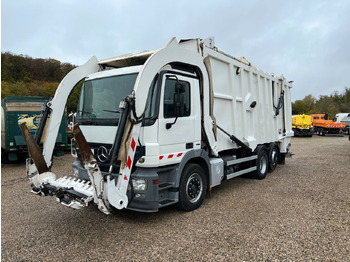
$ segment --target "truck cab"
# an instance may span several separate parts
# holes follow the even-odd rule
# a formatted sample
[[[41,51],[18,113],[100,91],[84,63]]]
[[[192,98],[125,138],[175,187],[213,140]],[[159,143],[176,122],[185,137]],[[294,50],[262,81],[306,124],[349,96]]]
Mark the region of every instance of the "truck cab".
[[[180,70],[167,64],[155,75],[148,92],[146,103],[145,112],[135,153],[135,166],[132,180],[135,185],[148,182],[142,186],[149,190],[153,188],[153,181],[160,181],[160,188],[168,189],[175,186],[171,179],[166,176],[162,177],[162,167],[178,165],[188,152],[195,150],[201,150],[201,112],[200,101],[199,78],[195,72],[190,70]],[[120,116],[119,105],[123,99],[132,93],[138,75],[142,67],[137,65],[125,68],[107,70],[87,76],[82,87],[75,121],[80,127],[98,162],[101,172],[105,174],[109,173],[111,152],[119,126]],[[89,180],[88,174],[82,163],[79,148],[73,143],[73,156],[78,158],[73,164],[74,174],[81,179]],[[137,203],[137,197],[146,198],[154,204],[153,211],[158,209],[158,199],[157,195],[166,192],[155,192],[147,193],[142,190],[134,197]],[[162,195],[163,201],[159,203],[170,204],[176,200]],[[183,108],[176,108],[177,97],[181,97]],[[131,201],[129,209],[134,205]],[[180,86],[183,90],[176,90]],[[120,158],[118,164],[120,169]],[[151,174],[152,179],[148,179]]]

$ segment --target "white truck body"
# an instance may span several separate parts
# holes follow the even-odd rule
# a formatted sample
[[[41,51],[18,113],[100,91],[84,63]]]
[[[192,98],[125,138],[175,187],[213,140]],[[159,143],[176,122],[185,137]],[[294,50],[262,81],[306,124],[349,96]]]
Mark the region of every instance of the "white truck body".
[[[73,155],[78,158],[73,164],[76,176],[83,180],[80,185],[77,181],[70,190],[66,190],[71,182],[58,182],[50,171],[37,175],[39,170],[31,160],[28,161],[27,174],[34,185],[33,192],[40,194],[47,191],[60,195],[59,202],[78,209],[93,200],[104,213],[108,214],[111,206],[146,212],[155,212],[161,207],[174,204],[185,210],[192,210],[200,206],[206,194],[212,187],[220,185],[222,180],[253,172],[254,176],[259,179],[265,178],[268,169],[273,170],[278,163],[283,164],[288,152],[293,134],[291,119],[291,84],[283,76],[275,77],[253,66],[245,58],[237,59],[216,49],[213,38],[185,40],[178,43],[174,37],[165,48],[134,55],[130,54],[97,62],[92,58],[86,65],[67,76],[68,84],[63,79],[50,106],[51,110],[50,124],[56,118],[51,115],[63,116],[55,112],[55,104],[64,101],[76,82],[86,73],[76,118],[79,128],[76,134],[77,146],[73,144]],[[44,157],[47,167],[51,167],[50,151],[44,148]],[[90,179],[92,189],[85,190],[83,196],[78,197],[74,192],[84,192],[78,188],[85,187]],[[86,140],[81,139],[81,132]],[[44,145],[50,148],[49,143]]]
[[[209,55],[212,73],[214,96],[214,115],[216,119],[216,123],[229,133],[234,135],[247,144],[254,150],[258,144],[268,143],[272,141],[283,141],[293,135],[291,127],[291,118],[285,118],[286,122],[283,126],[283,114],[276,116],[274,106],[277,106],[282,89],[285,92],[284,97],[286,105],[284,115],[291,116],[291,97],[290,92],[291,84],[286,81],[283,76],[277,78],[251,65],[243,59],[236,59],[228,55],[206,47],[204,50],[204,56]],[[218,151],[230,149],[234,146],[221,131],[219,132],[218,139]],[[286,145],[281,147],[281,152],[286,152]],[[251,105],[255,100],[256,106],[251,108]]]
[[[343,119],[347,117],[350,117],[350,113],[337,113],[335,116],[335,121],[333,122],[343,122]]]
[[[350,134],[350,113],[338,113],[337,115],[336,113],[335,119],[336,117],[335,122],[341,122],[346,124],[346,126],[344,130],[344,132],[348,134],[349,136]]]

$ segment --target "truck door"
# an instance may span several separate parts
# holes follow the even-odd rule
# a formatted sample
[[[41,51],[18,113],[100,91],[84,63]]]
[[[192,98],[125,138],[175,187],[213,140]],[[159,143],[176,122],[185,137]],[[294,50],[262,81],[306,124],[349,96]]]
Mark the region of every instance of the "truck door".
[[[162,84],[159,115],[159,132],[158,138],[160,155],[159,159],[161,165],[164,164],[178,163],[187,151],[200,148],[201,144],[200,111],[200,100],[199,83],[198,79],[192,76],[187,76],[171,73],[165,73],[162,78]],[[183,106],[182,116],[176,117],[176,106],[174,102],[177,83],[181,83],[183,96],[182,95],[184,107]]]

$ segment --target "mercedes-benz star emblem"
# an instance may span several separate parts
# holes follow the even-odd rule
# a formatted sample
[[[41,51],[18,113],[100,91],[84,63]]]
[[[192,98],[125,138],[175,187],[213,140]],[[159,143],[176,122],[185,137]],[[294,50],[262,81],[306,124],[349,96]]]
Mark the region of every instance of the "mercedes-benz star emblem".
[[[97,156],[98,160],[103,163],[107,161],[109,157],[109,153],[107,148],[103,146],[100,146],[98,149]]]

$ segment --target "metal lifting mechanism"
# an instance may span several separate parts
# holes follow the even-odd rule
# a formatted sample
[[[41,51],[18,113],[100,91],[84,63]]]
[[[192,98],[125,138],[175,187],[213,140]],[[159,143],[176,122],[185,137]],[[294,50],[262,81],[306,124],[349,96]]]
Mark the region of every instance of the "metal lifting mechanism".
[[[275,116],[278,116],[280,112],[281,109],[283,109],[283,116],[282,114],[283,122],[283,132],[284,136],[286,134],[286,130],[285,111],[284,98],[285,92],[286,91],[282,90],[281,91],[280,97],[279,97],[277,106],[276,107],[273,102],[273,105],[273,106],[275,110]],[[275,81],[272,81],[272,85],[273,95],[274,93],[275,85]],[[282,85],[283,87],[283,83],[284,79],[283,74],[281,78]]]
[[[112,175],[112,173],[114,169],[118,172],[119,172],[120,166],[116,167],[116,159],[115,159],[120,149],[125,127],[127,122],[127,119],[129,115],[129,110],[130,106],[127,100],[128,99],[123,99],[120,103],[119,107],[121,115],[120,120],[118,124],[118,128],[113,146],[110,153],[110,162],[109,175]]]
[[[20,127],[21,131],[27,145],[30,158],[27,159],[26,165],[27,175],[32,187],[32,192],[39,195],[56,195],[59,202],[70,207],[78,209],[86,205],[95,197],[97,203],[99,201],[94,188],[90,182],[75,178],[69,177],[60,178],[56,180],[56,175],[50,171],[52,163],[52,155],[59,127],[60,121],[64,112],[64,108],[70,92],[79,81],[88,75],[99,71],[99,66],[96,57],[92,57],[87,63],[71,71],[61,82],[57,89],[53,100],[48,102],[44,106],[43,121],[41,121],[35,140],[24,123]],[[40,143],[44,129],[47,129],[44,141],[43,154],[38,145]]]
[[[28,174],[33,183],[32,193],[46,196],[49,195],[56,195],[57,201],[67,206],[77,209],[87,205],[93,200],[101,211],[106,214],[110,214],[110,204],[118,209],[125,208],[128,204],[127,190],[133,163],[134,155],[136,148],[137,135],[139,132],[142,119],[142,116],[132,120],[131,111],[134,111],[134,103],[135,97],[131,94],[120,103],[121,117],[118,130],[112,150],[111,154],[109,174],[107,176],[103,176],[91,149],[84,136],[78,124],[74,125],[73,130],[73,134],[76,142],[79,148],[83,164],[88,173],[90,181],[86,181],[64,177],[56,180],[56,176],[50,172],[45,162],[38,145],[24,123],[20,126],[23,135],[30,150],[29,154],[33,158],[38,171]],[[123,159],[119,168],[115,164],[118,153],[124,150],[120,150],[122,142],[129,145],[127,158]],[[113,170],[119,171],[119,176],[113,176],[112,174]],[[33,165],[33,161],[29,161],[29,165]],[[108,187],[108,194],[104,193]],[[134,123],[133,127],[129,124]],[[133,136],[132,134],[131,129],[133,129]]]
[[[217,128],[230,138],[232,141],[236,143],[243,148],[247,150],[247,152],[252,153],[252,149],[247,145],[240,140],[236,137],[233,135],[231,135],[219,126],[217,124]]]
[[[28,146],[29,154],[32,158],[27,159],[27,174],[32,186],[32,192],[36,194],[45,196],[50,195],[56,195],[58,201],[67,206],[78,209],[88,204],[92,200],[93,192],[93,188],[89,182],[65,177],[56,180],[56,175],[50,172],[41,153],[41,151],[24,122],[20,127],[20,128],[24,138]],[[72,202],[71,198],[75,198]]]
[[[42,115],[38,129],[36,133],[35,140],[38,145],[39,145],[43,134],[46,123],[50,113],[50,109],[49,104],[50,103],[49,101],[43,105],[42,110],[43,115]]]

